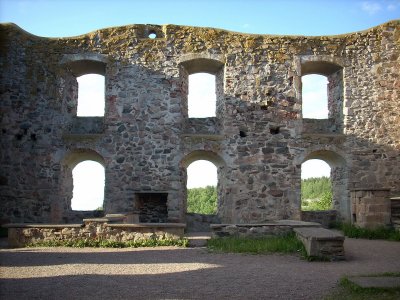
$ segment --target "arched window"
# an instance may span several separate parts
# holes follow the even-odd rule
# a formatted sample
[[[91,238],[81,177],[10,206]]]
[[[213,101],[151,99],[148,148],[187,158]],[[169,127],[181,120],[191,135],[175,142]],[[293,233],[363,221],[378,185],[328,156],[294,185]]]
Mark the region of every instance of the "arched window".
[[[72,210],[78,211],[103,210],[104,195],[105,175],[104,167],[99,163],[88,159],[77,164],[72,170],[73,184],[73,197],[71,201],[71,206]]]
[[[302,165],[301,203],[302,210],[327,210],[332,209],[332,185],[330,176],[331,170],[330,166],[324,161],[319,159],[313,159],[305,161]]]
[[[77,77],[78,85],[78,96],[77,117],[104,116],[105,106],[105,102],[104,98],[105,92],[105,78],[103,75],[93,74],[87,74]]]
[[[217,167],[212,163],[206,160],[196,160],[187,167],[187,187],[188,191],[187,208],[187,212],[191,213],[210,214],[216,214],[217,210]]]
[[[323,75],[310,74],[302,77],[302,110],[303,118],[318,119],[328,119],[328,96],[327,77]]]
[[[85,117],[104,116],[105,112],[105,84],[106,68],[108,60],[108,56],[98,53],[82,53],[78,54],[68,54],[63,56],[61,63],[70,71],[72,76],[75,77],[78,83],[78,99],[76,99],[76,89],[70,97],[77,102],[76,113],[78,117]]]
[[[182,66],[180,75],[183,94],[183,111],[184,115],[190,118],[195,118],[218,117],[220,112],[223,108],[224,88],[224,65],[220,58],[202,57],[204,55],[197,55],[193,54],[182,58],[181,65]]]
[[[343,130],[343,124],[344,120],[343,111],[344,94],[343,73],[343,62],[339,61],[338,59],[326,56],[303,56],[301,60],[302,92],[302,110],[303,118],[314,119],[325,119],[317,123],[328,132],[339,133]]]

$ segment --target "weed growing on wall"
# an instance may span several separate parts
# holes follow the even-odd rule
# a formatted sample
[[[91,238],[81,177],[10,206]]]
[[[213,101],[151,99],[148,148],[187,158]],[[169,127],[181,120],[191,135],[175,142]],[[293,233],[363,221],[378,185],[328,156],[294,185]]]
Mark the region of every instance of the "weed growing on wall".
[[[82,248],[86,247],[103,248],[129,248],[148,247],[169,246],[188,247],[188,240],[184,238],[182,239],[147,239],[131,241],[122,242],[109,240],[97,239],[86,239],[64,240],[53,240],[36,242],[28,245],[27,247],[65,247]]]

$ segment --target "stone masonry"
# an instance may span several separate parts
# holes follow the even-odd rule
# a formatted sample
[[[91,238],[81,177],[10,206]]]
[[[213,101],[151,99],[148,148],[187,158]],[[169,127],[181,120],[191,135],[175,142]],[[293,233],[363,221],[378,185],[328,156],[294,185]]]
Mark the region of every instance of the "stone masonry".
[[[222,223],[262,223],[269,220],[290,219],[299,220],[301,216],[300,200],[301,164],[310,158],[322,159],[330,165],[333,185],[333,207],[341,219],[351,220],[351,191],[388,190],[388,197],[398,196],[400,192],[400,118],[399,101],[400,79],[400,21],[392,21],[364,31],[336,36],[286,36],[241,34],[218,29],[168,25],[134,25],[103,29],[77,37],[63,38],[44,38],[31,35],[13,24],[0,24],[0,222],[72,223],[97,212],[72,211],[71,206],[73,184],[72,169],[83,160],[95,160],[106,168],[104,211],[109,214],[135,211],[143,206],[147,211],[143,219],[185,223],[186,207],[186,167],[197,159],[207,159],[218,167],[218,216]],[[216,116],[202,119],[188,118],[188,75],[200,72],[214,73],[216,80]],[[320,120],[303,119],[302,114],[301,77],[308,74],[327,75],[329,118]],[[105,117],[77,117],[78,88],[77,77],[90,73],[105,75]],[[161,217],[151,214],[155,203],[160,203]],[[144,199],[152,199],[150,204]]]

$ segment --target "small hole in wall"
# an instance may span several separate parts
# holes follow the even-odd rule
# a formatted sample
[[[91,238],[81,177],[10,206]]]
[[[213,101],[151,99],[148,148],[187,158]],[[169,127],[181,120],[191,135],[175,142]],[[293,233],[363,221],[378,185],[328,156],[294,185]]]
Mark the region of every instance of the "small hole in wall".
[[[157,36],[158,35],[154,32],[150,32],[150,35],[149,33],[148,38],[153,39],[155,39]]]
[[[242,136],[242,138],[247,136],[247,133],[243,131],[240,131],[239,134],[241,138]]]
[[[271,126],[270,129],[270,133],[274,135],[277,134],[279,134],[280,130],[279,126]]]

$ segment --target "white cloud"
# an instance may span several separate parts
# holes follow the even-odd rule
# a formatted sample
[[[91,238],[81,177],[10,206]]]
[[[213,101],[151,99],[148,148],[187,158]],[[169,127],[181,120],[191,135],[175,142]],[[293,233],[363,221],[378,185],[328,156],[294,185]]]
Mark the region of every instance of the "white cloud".
[[[392,2],[394,3],[389,3],[386,8],[389,11],[393,11],[397,10],[398,6],[399,8],[400,2]]]
[[[371,15],[375,14],[383,9],[380,3],[378,2],[371,1],[361,2],[361,9]]]

